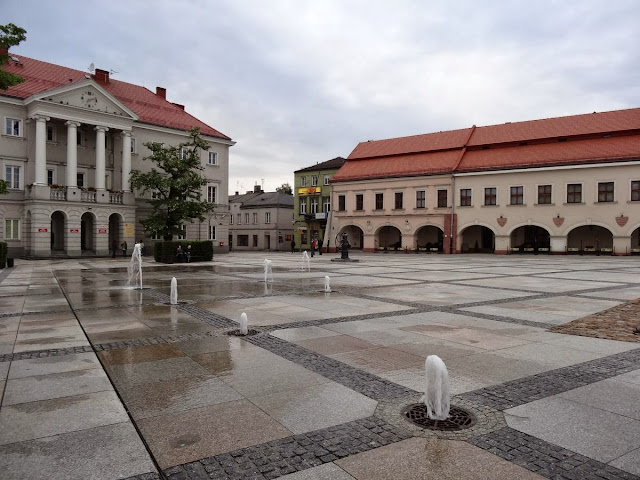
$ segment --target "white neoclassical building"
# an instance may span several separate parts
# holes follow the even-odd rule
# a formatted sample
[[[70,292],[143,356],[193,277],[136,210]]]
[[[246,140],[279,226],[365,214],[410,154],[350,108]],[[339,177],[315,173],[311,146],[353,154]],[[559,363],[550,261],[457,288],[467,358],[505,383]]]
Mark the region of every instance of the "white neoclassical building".
[[[623,255],[640,253],[640,108],[478,127],[360,143],[349,156],[346,163],[332,178],[333,234],[347,233],[351,244],[368,251],[395,250],[454,253],[481,252],[510,253],[591,253]]]
[[[24,77],[25,82],[0,92],[0,115],[2,122],[0,137],[0,156],[1,178],[8,182],[9,194],[0,196],[0,238],[8,243],[10,256],[46,257],[59,256],[106,255],[114,241],[119,245],[125,240],[131,249],[135,241],[143,239],[148,245],[154,241],[153,232],[144,232],[139,222],[148,210],[147,200],[130,189],[131,168],[145,171],[151,168],[151,161],[142,161],[149,153],[144,143],[155,142],[176,145],[187,140],[189,129],[198,126],[210,149],[201,153],[207,184],[202,190],[203,198],[218,205],[208,221],[185,224],[183,238],[197,240],[212,239],[218,252],[227,251],[228,217],[228,173],[229,149],[234,143],[230,138],[187,113],[184,106],[167,101],[166,89],[159,87],[153,92],[143,87],[111,78],[108,71],[96,69],[94,74],[11,54],[6,70]]]

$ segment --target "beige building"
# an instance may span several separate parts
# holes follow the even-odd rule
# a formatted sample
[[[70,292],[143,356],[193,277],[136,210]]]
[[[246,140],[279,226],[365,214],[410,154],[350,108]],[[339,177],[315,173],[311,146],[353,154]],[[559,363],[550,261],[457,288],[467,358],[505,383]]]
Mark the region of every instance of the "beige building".
[[[153,232],[144,232],[139,222],[148,210],[147,200],[131,190],[129,180],[132,169],[149,170],[153,164],[142,159],[150,153],[144,143],[153,142],[177,145],[188,140],[188,130],[197,125],[211,149],[201,152],[202,163],[208,182],[202,191],[203,198],[220,205],[207,221],[185,224],[183,239],[214,239],[217,252],[227,251],[228,211],[228,171],[229,149],[234,143],[230,138],[188,114],[183,106],[166,101],[166,89],[158,87],[154,93],[143,87],[112,79],[107,71],[98,69],[92,74],[12,54],[6,69],[25,78],[25,82],[0,93],[0,116],[2,120],[0,139],[0,156],[1,178],[8,182],[9,194],[0,196],[0,237],[9,244],[10,256],[46,257],[59,256],[107,255],[114,241],[119,245],[125,240],[131,250],[136,240],[144,239],[147,245],[154,243]]]
[[[257,185],[253,190],[241,195],[237,191],[235,195],[229,197],[230,214],[230,222],[228,243],[232,250],[288,251],[293,237],[293,195],[280,192],[265,192]]]
[[[431,252],[560,253],[590,253],[623,255],[640,252],[640,109],[625,110],[506,124],[360,143],[332,179],[334,212],[331,228],[337,234],[347,231],[351,244],[369,251],[396,249]]]

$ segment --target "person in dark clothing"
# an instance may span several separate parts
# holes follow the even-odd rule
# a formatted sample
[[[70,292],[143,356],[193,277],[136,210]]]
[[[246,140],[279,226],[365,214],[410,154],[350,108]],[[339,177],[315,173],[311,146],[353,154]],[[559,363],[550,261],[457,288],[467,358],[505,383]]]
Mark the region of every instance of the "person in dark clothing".
[[[291,241],[291,253],[295,253],[295,241],[293,238]]]
[[[123,241],[121,245],[122,253],[123,257],[126,257],[127,253],[128,246],[126,241]]]
[[[322,255],[323,241],[323,239],[320,239],[318,242],[318,250],[320,255]]]
[[[118,247],[118,241],[115,239],[113,239],[112,244],[112,258],[115,258],[116,256],[117,251]]]

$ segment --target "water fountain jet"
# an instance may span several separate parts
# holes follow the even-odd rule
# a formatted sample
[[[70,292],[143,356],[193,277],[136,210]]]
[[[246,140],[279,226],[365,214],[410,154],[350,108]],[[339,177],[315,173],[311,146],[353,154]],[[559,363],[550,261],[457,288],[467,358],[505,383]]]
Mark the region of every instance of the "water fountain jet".
[[[265,284],[269,282],[273,283],[272,262],[271,260],[265,259],[264,262],[264,280]]]
[[[425,389],[425,393],[420,401],[426,406],[428,418],[435,420],[445,420],[449,417],[450,405],[450,399],[449,378],[447,369],[441,358],[436,355],[429,355],[425,361],[425,378],[426,382]]]
[[[174,276],[171,281],[170,301],[171,305],[178,305],[177,279]]]
[[[302,270],[304,273],[306,267],[307,272],[310,272],[310,258],[307,252],[308,251],[304,251],[302,257]]]
[[[243,335],[248,335],[248,320],[247,313],[243,312],[240,317],[240,334]]]
[[[329,276],[325,276],[324,288],[324,292],[326,293],[330,293],[331,292],[330,283],[330,278]]]
[[[128,279],[127,286],[142,289],[142,270],[141,249],[140,244],[136,243],[133,250],[131,259],[128,268]]]

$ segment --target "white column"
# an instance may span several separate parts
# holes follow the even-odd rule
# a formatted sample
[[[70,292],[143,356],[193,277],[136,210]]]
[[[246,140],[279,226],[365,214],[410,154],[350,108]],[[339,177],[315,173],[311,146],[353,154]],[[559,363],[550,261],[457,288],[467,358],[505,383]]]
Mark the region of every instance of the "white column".
[[[47,184],[46,155],[46,140],[47,136],[46,131],[46,123],[49,119],[49,117],[35,116],[36,126],[35,162],[35,184],[46,186]]]
[[[123,131],[122,134],[123,141],[122,144],[122,189],[125,193],[130,191],[131,156],[131,132]]]
[[[96,190],[105,190],[105,176],[106,172],[105,163],[105,133],[109,128],[102,126],[95,127],[96,133],[96,159],[95,182],[95,186]]]
[[[80,125],[80,123],[71,121],[68,121],[64,124],[67,125],[67,150],[66,173],[66,187],[77,187],[77,129]]]

